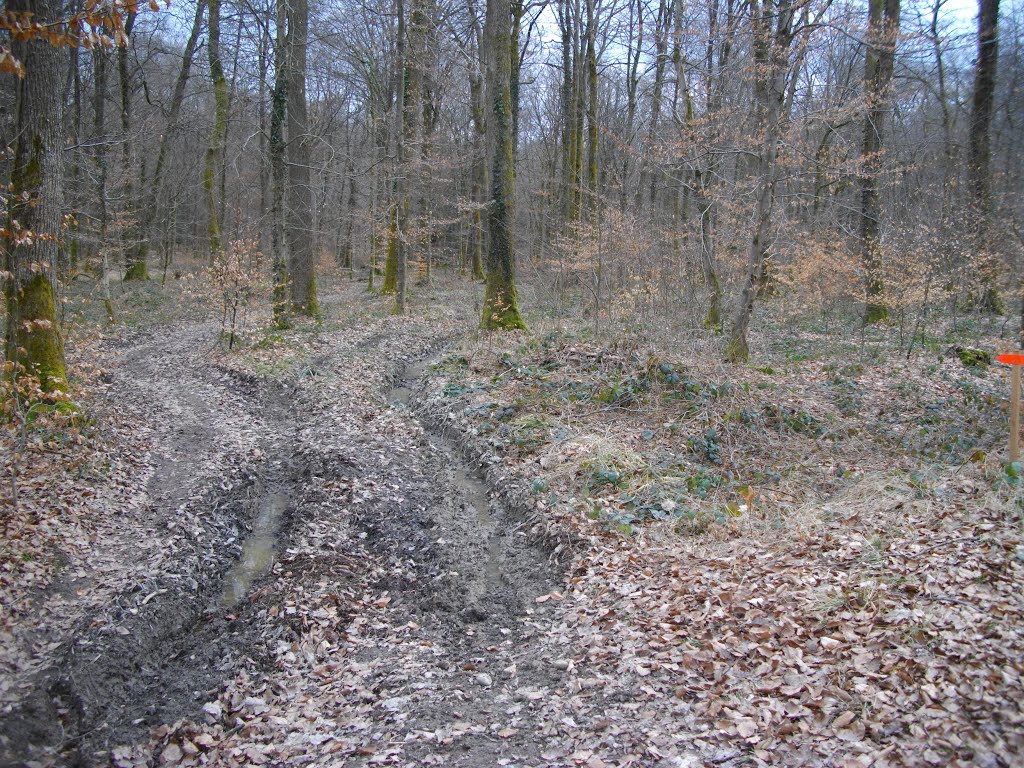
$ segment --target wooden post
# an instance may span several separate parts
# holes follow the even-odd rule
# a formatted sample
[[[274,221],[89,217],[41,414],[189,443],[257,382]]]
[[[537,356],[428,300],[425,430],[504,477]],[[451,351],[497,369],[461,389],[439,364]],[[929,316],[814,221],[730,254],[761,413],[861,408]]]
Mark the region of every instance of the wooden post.
[[[1021,387],[1021,367],[1024,363],[1024,354],[1002,354],[996,357],[996,361],[1011,366],[1010,416],[1009,461],[1014,462],[1018,461],[1020,454],[1020,409]]]
[[[1013,365],[1011,369],[1010,425],[1009,458],[1011,462],[1017,461],[1019,457],[1020,403],[1021,379],[1021,365]]]

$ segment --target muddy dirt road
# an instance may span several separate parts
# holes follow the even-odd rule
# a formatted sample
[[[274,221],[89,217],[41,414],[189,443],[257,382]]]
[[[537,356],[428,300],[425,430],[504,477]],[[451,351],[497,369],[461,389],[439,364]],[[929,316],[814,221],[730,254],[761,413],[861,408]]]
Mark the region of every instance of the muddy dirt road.
[[[95,545],[95,562],[105,564],[102,579],[86,564],[40,600],[40,610],[65,617],[50,633],[62,641],[0,727],[0,764],[13,765],[271,764],[547,765],[558,752],[570,685],[581,688],[568,653],[553,640],[562,575],[513,509],[496,500],[479,469],[449,440],[416,419],[415,394],[421,365],[460,332],[464,318],[436,314],[414,319],[368,318],[354,328],[309,335],[303,356],[270,377],[209,354],[211,328],[186,326],[139,331],[111,344],[111,404],[128,410],[150,443],[145,502]]]

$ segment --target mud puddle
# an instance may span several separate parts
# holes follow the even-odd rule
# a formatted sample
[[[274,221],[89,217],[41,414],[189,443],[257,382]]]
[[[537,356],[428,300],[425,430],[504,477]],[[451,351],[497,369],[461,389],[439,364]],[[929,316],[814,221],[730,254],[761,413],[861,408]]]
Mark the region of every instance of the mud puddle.
[[[100,609],[81,615],[54,665],[38,678],[22,707],[0,717],[0,766],[38,764],[85,766],[109,764],[110,749],[146,740],[152,727],[197,715],[204,703],[216,698],[220,684],[239,668],[267,664],[257,612],[244,598],[271,565],[289,506],[289,490],[302,486],[301,468],[292,461],[272,462],[264,457],[293,455],[294,417],[287,392],[261,382],[235,379],[193,356],[196,340],[181,332],[146,337],[130,346],[113,382],[114,390],[145,394],[140,410],[161,414],[153,433],[155,469],[148,487],[149,503],[136,519],[126,520],[141,542],[125,556],[137,555],[146,566]]]
[[[278,490],[265,495],[259,504],[252,531],[245,540],[239,560],[226,575],[224,588],[220,601],[221,608],[232,608],[242,601],[248,594],[255,581],[268,573],[272,565],[277,547],[277,541],[283,517],[289,502],[288,493]]]
[[[420,379],[430,365],[430,360],[424,359],[410,364],[405,370],[400,380],[390,391],[386,399],[390,403],[408,406]]]

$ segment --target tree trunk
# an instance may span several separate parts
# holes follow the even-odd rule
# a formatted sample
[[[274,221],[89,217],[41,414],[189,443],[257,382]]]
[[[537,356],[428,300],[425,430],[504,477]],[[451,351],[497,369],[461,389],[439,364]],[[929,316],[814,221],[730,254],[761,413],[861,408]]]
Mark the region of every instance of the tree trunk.
[[[468,5],[470,14],[471,30],[476,41],[475,59],[471,63],[470,81],[471,111],[473,127],[473,148],[471,194],[472,209],[469,236],[469,245],[471,265],[471,273],[474,280],[484,280],[483,260],[485,237],[483,214],[487,184],[486,115],[486,100],[483,70],[485,66],[483,59],[484,54],[483,35],[480,25],[475,2],[469,0]]]
[[[357,201],[358,191],[354,160],[350,146],[347,165],[348,185],[348,199],[345,217],[345,232],[340,255],[342,268],[348,271],[351,277],[353,267],[354,239],[354,229],[358,206]]]
[[[588,90],[587,129],[587,172],[586,184],[588,192],[588,211],[592,219],[596,222],[599,205],[598,168],[599,135],[598,128],[598,80],[596,42],[597,24],[595,12],[595,0],[586,0],[587,25],[586,46],[586,70]]]
[[[400,35],[402,26],[407,27],[407,38],[404,43],[400,69],[404,72],[401,105],[397,116],[400,121],[398,141],[398,162],[396,227],[397,247],[396,300],[395,313],[404,313],[406,306],[409,263],[416,258],[419,250],[418,239],[417,187],[421,170],[420,164],[422,132],[422,101],[423,81],[422,66],[425,20],[421,0],[412,0],[409,11],[409,24],[403,25],[400,15]],[[404,1],[400,7],[404,12]]]
[[[492,156],[492,195],[488,209],[489,243],[487,258],[486,286],[481,324],[483,328],[522,329],[526,327],[519,312],[515,282],[514,235],[516,201],[511,92],[511,15],[510,0],[488,0],[485,37],[488,44],[488,93],[491,103],[491,112],[488,124],[489,144]]]
[[[310,178],[311,157],[306,98],[306,83],[309,9],[307,0],[289,0],[287,9],[288,27],[287,88],[287,139],[288,183],[286,195],[287,229],[291,305],[296,312],[312,317],[319,314],[315,280],[313,237],[313,193]]]
[[[572,5],[572,0],[559,0],[558,13],[561,35],[563,77],[561,91],[562,123],[562,185],[563,219],[565,226],[570,230],[574,229],[579,219],[580,207],[581,143],[580,118],[580,94],[578,44],[578,19]]]
[[[660,0],[655,25],[655,67],[650,119],[648,129],[638,197],[638,201],[642,206],[645,196],[652,205],[657,201],[657,176],[653,168],[654,161],[652,157],[656,145],[662,105],[667,54],[669,4],[664,0]]]
[[[5,223],[11,233],[32,232],[34,236],[27,242],[17,240],[4,248],[4,289],[7,305],[5,352],[7,360],[24,367],[26,373],[37,379],[44,391],[63,390],[66,386],[63,340],[58,321],[56,297],[56,270],[63,201],[63,113],[67,50],[40,40],[25,41],[15,38],[10,43],[11,54],[24,66],[24,76],[15,82],[16,103],[14,152],[11,163],[9,220]],[[33,13],[35,21],[62,29],[62,4],[56,0],[8,0],[7,9],[12,12]]]
[[[1003,311],[1003,303],[996,286],[998,267],[991,253],[993,244],[990,230],[993,210],[990,163],[990,136],[998,63],[998,28],[999,0],[979,0],[978,35],[978,51],[974,83],[968,147],[968,180],[975,227],[976,252],[979,256],[978,270],[983,287],[980,309],[997,314]]]
[[[880,174],[882,163],[883,136],[885,119],[889,106],[889,86],[893,72],[896,46],[900,20],[900,0],[869,0],[868,39],[865,68],[865,92],[867,100],[867,111],[863,132],[861,186],[861,235],[862,257],[867,283],[867,301],[865,309],[865,323],[875,323],[887,317],[888,311],[882,300],[884,284],[881,272],[881,243]]]
[[[755,104],[764,133],[762,145],[753,162],[756,184],[754,222],[748,247],[748,267],[725,355],[728,362],[744,362],[749,359],[748,330],[756,298],[761,284],[771,227],[771,220],[777,172],[777,155],[782,132],[790,45],[792,38],[793,9],[791,0],[778,0],[778,8],[773,8],[775,0],[763,0],[759,14],[755,0],[752,4],[752,23],[754,27]],[[771,29],[772,18],[777,21],[774,36]]]
[[[207,233],[209,248],[209,256],[211,260],[219,256],[223,248],[220,217],[220,205],[218,200],[216,178],[224,151],[229,107],[227,83],[221,58],[220,45],[221,0],[208,0],[208,56],[215,101],[214,121],[205,158],[203,174],[203,187],[208,218],[207,225]]]
[[[131,33],[136,19],[136,13],[128,13],[125,18],[124,25],[127,41],[118,48],[117,56],[121,102],[121,127],[124,140],[122,146],[122,171],[124,178],[123,190],[124,204],[122,210],[123,219],[120,232],[124,259],[124,281],[148,280],[149,276],[145,257],[140,258],[140,228],[139,224],[140,208],[133,182],[134,165],[133,148],[136,144],[131,137],[131,110],[133,94],[129,61]],[[144,177],[140,182],[145,183]]]
[[[626,82],[627,104],[624,133],[627,142],[631,143],[634,137],[634,128],[637,109],[637,96],[640,83],[640,60],[643,52],[644,4],[643,0],[629,0],[628,38],[626,52]],[[632,152],[622,152],[621,171],[620,202],[619,206],[622,213],[626,213],[630,190],[631,163]],[[637,29],[634,43],[633,28]]]
[[[286,128],[288,72],[287,59],[287,25],[286,10],[287,0],[276,0],[275,9],[276,33],[274,53],[274,65],[275,79],[271,99],[270,132],[268,148],[271,182],[270,208],[272,267],[273,281],[272,308],[275,325],[280,328],[287,325],[289,291],[288,286],[288,254],[286,233],[285,194],[287,180],[285,132]]]
[[[394,152],[393,206],[388,237],[383,293],[396,295],[396,310],[404,311],[405,272],[407,268],[403,227],[405,220],[405,164],[406,154],[404,125],[405,121],[405,109],[408,45],[405,0],[396,0],[397,33],[396,58],[397,88],[391,130]]]

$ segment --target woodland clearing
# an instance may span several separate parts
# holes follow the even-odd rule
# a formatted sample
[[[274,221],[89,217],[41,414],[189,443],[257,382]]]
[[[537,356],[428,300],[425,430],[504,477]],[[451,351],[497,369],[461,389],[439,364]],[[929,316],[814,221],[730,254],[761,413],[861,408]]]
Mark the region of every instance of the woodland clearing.
[[[339,282],[323,292],[324,322],[249,334],[230,354],[216,345],[217,325],[166,313],[175,303],[151,285],[124,299],[140,308],[123,329],[74,339],[69,358],[99,362],[82,377],[84,419],[38,422],[21,453],[4,449],[5,473],[18,461],[18,507],[4,497],[0,760],[3,765],[461,765],[466,766],[1013,765],[1023,750],[1024,548],[1017,469],[1004,467],[1006,377],[995,368],[969,368],[937,347],[906,360],[887,353],[884,327],[868,339],[776,325],[756,366],[718,364],[705,339],[591,331],[585,319],[549,311],[526,317],[534,332],[488,335],[475,331],[474,289],[438,276],[399,317],[357,283]],[[250,532],[273,505],[274,563],[233,601],[224,591]]]

